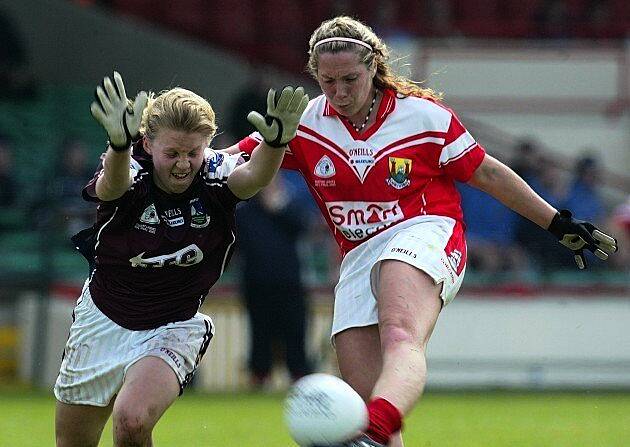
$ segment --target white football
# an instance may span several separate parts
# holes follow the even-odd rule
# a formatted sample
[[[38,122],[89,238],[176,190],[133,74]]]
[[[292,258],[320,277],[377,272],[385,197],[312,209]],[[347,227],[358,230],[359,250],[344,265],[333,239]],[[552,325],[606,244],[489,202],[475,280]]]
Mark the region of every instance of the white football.
[[[368,423],[367,407],[356,391],[340,378],[328,374],[316,373],[304,377],[295,382],[289,391],[285,404],[285,422],[292,437],[300,446],[326,446],[345,441],[354,437],[366,428]]]

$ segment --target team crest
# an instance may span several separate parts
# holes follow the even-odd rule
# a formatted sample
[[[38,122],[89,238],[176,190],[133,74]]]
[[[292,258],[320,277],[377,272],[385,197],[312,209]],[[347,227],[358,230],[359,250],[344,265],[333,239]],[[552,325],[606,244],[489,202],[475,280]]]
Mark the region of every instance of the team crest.
[[[412,160],[410,159],[394,157],[389,157],[389,171],[390,177],[386,180],[387,184],[397,189],[401,189],[410,185],[410,180],[409,178],[412,166]]]
[[[331,159],[325,154],[317,163],[314,169],[314,174],[321,178],[328,178],[334,176],[336,172],[335,167]]]
[[[190,201],[191,209],[191,221],[190,226],[194,228],[204,228],[208,226],[210,222],[210,216],[206,214],[205,210],[199,198],[195,198]]]
[[[144,211],[140,218],[140,222],[151,225],[155,225],[161,223],[156,210],[155,205],[153,203],[147,207]]]

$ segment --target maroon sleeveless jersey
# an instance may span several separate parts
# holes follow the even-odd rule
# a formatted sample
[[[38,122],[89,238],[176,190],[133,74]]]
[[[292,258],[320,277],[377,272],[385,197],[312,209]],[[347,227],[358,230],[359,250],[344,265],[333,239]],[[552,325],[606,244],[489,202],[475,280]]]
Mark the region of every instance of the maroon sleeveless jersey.
[[[94,303],[107,316],[122,327],[133,330],[144,330],[158,327],[171,322],[185,320],[194,316],[209,290],[221,276],[232,254],[235,237],[235,206],[240,200],[227,187],[227,176],[244,160],[241,154],[231,155],[206,149],[204,164],[186,192],[175,195],[165,193],[153,183],[151,160],[134,151],[131,169],[133,184],[121,198],[110,202],[101,201],[96,197],[95,186],[100,170],[83,190],[84,199],[98,202],[96,223],[90,232],[90,262],[93,268],[89,281],[89,288]]]

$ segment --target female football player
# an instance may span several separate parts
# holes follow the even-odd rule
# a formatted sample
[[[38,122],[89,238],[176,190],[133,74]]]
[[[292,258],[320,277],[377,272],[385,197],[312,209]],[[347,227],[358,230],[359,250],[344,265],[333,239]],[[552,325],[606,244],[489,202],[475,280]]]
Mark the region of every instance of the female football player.
[[[270,182],[280,165],[286,144],[294,137],[299,119],[309,100],[302,88],[285,87],[276,101],[273,89],[269,91],[267,117],[251,111],[248,119],[266,139],[245,160],[240,154],[230,155],[215,152],[208,147],[216,131],[214,110],[205,99],[188,90],[175,88],[154,96],[141,92],[130,107],[120,74],[114,72],[113,81],[108,77],[96,91],[97,100],[91,106],[92,115],[108,132],[109,144],[101,169],[82,191],[85,199],[98,203],[96,222],[92,228],[81,233],[74,240],[88,258],[92,268],[73,313],[74,319],[54,390],[56,398],[56,446],[97,446],[105,421],[113,414],[114,446],[150,446],[153,427],[191,379],[213,335],[213,322],[198,310],[210,288],[219,278],[231,256],[234,239],[234,213],[237,202],[249,198]]]
[[[573,250],[579,267],[585,267],[584,248],[605,259],[616,250],[616,240],[588,223],[574,219],[567,210],[558,211],[542,199],[508,167],[486,153],[437,94],[393,73],[388,63],[388,47],[367,25],[343,15],[322,23],[310,37],[308,69],[324,93],[311,101],[301,119],[297,136],[290,144],[282,166],[302,172],[344,255],[335,295],[332,335],[342,376],[368,401],[369,425],[361,438],[349,441],[347,446],[402,446],[401,423],[421,396],[426,380],[425,348],[442,308],[453,300],[463,280],[466,258],[463,218],[455,181],[465,182],[488,193],[512,209],[555,235],[562,244]],[[251,151],[263,140],[255,133],[227,152]]]

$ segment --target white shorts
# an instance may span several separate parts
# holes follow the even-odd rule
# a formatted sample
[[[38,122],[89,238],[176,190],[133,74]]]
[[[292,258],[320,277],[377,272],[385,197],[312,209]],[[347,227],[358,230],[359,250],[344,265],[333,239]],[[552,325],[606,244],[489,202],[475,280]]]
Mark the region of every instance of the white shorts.
[[[465,271],[466,249],[463,226],[452,218],[437,216],[420,216],[401,223],[372,238],[350,251],[343,259],[340,270],[340,279],[335,288],[335,297],[332,336],[348,328],[373,325],[378,323],[377,296],[380,266],[380,261],[392,259],[401,261],[416,267],[429,275],[436,284],[443,284],[440,296],[445,306],[454,299],[462,283]]]
[[[163,359],[174,371],[180,384],[180,393],[191,379],[214,334],[214,327],[210,317],[199,313],[189,320],[171,323],[155,329],[136,331],[126,329],[116,324],[101,312],[93,302],[86,282],[73,313],[73,320],[60,369],[54,388],[54,394],[59,401],[70,404],[80,404],[104,407],[108,405],[113,396],[121,389],[128,368],[143,357],[154,356]]]

